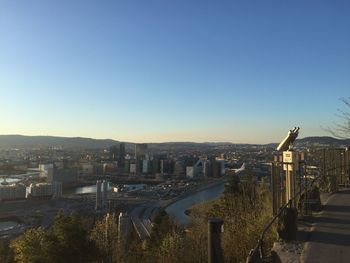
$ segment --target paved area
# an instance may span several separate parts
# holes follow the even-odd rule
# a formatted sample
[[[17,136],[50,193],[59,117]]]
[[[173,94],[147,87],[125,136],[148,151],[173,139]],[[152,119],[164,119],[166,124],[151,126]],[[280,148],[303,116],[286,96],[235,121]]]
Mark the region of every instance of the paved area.
[[[310,262],[316,263],[331,262],[350,262],[350,190],[349,188],[343,189],[336,193],[330,196],[326,203],[325,203],[323,211],[319,214],[315,216],[314,221],[315,223],[311,230],[311,234],[305,245],[301,260],[303,262],[309,263]]]

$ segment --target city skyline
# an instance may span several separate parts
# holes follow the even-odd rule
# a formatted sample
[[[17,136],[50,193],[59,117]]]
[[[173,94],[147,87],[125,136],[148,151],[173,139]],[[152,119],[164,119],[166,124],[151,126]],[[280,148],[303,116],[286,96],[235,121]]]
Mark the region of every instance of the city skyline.
[[[349,16],[350,4],[343,1],[280,2],[276,1],[247,3],[226,1],[219,5],[206,1],[146,2],[105,2],[101,4],[83,1],[46,1],[1,1],[0,6],[0,69],[2,73],[0,77],[0,134],[46,135],[71,137],[108,138],[122,141],[143,142],[187,141],[200,142],[226,141],[236,143],[264,143],[279,142],[291,127],[301,126],[300,137],[329,135],[321,127],[331,126],[333,121],[337,121],[337,109],[343,106],[339,98],[349,96],[350,71],[349,67],[350,51]]]

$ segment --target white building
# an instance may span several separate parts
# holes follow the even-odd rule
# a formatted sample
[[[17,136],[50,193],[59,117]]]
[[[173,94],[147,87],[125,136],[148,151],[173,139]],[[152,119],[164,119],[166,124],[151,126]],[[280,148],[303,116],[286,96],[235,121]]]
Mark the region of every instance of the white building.
[[[130,172],[131,174],[135,174],[136,172],[136,164],[130,164]]]
[[[205,160],[199,159],[195,164],[194,166],[187,166],[186,169],[186,176],[189,178],[193,178],[197,177],[202,176],[205,174],[206,165]]]
[[[53,164],[39,164],[38,168],[40,173],[40,177],[48,177],[48,174],[53,172]]]
[[[95,210],[103,213],[107,203],[108,195],[108,181],[104,180],[103,181],[99,180],[96,183],[96,199]]]
[[[145,174],[149,173],[150,163],[150,161],[148,160],[142,160],[142,173]]]
[[[194,167],[192,166],[187,166],[186,169],[186,177],[191,178],[195,177],[194,176]]]
[[[49,197],[60,197],[62,194],[62,183],[58,182],[53,182],[51,183],[38,183],[34,184],[32,183],[29,188],[28,195],[29,196],[34,198]]]
[[[20,184],[12,184],[10,185],[0,185],[0,200],[8,200],[25,199],[26,197],[26,188],[24,185]]]

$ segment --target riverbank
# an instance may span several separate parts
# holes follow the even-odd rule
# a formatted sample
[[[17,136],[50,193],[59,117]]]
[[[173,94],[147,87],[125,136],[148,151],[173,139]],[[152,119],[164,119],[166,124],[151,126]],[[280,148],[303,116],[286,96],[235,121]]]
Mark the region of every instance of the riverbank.
[[[192,191],[189,190],[184,193],[181,195],[173,198],[169,200],[163,200],[164,204],[162,204],[161,208],[165,209],[171,205],[187,197],[203,191],[216,186],[223,184],[227,182],[227,178],[222,178],[218,179],[213,182],[212,181],[208,182],[203,182],[205,183],[198,186]]]
[[[182,225],[187,225],[189,221],[188,210],[190,208],[197,204],[210,201],[215,200],[221,196],[224,191],[224,183],[227,181],[225,180],[217,180],[214,182],[209,182],[204,185],[199,186],[198,188],[193,191],[188,191],[187,193],[176,198],[167,203],[165,210],[167,214],[175,218]]]

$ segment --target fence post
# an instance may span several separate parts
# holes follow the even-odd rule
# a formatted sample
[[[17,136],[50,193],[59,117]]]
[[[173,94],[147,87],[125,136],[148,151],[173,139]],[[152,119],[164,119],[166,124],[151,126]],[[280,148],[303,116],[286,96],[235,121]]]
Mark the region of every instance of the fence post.
[[[209,218],[208,223],[208,263],[220,263],[224,262],[223,257],[223,255],[221,245],[221,231],[223,223],[223,220],[220,218]]]
[[[275,163],[271,163],[271,177],[272,199],[273,211],[273,215],[276,215],[278,211],[278,196],[277,191],[278,193],[279,189],[277,189],[277,180],[276,165]]]

